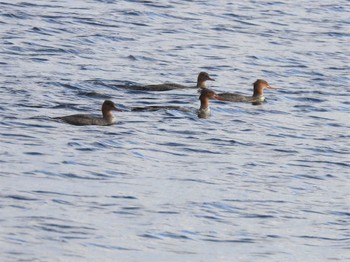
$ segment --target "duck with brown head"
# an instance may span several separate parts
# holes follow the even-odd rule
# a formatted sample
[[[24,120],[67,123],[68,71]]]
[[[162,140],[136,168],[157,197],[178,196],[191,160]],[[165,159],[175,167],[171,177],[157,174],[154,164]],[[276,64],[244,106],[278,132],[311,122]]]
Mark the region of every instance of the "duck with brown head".
[[[116,123],[116,119],[113,114],[112,111],[122,111],[118,109],[117,109],[115,105],[112,101],[108,100],[105,100],[101,107],[103,117],[98,117],[86,114],[78,114],[54,118],[54,119],[58,119],[69,124],[76,125],[95,125],[104,126],[111,125],[115,123]]]
[[[199,98],[200,102],[200,108],[196,111],[199,118],[206,118],[210,115],[209,100],[212,99],[222,100],[215,92],[211,90],[206,88],[203,88],[199,91],[201,91]],[[139,107],[135,107],[130,110],[135,111],[139,111],[147,112],[163,110],[175,110],[185,112],[191,112],[195,111],[187,107],[175,106],[168,105],[162,106],[155,105],[153,106]]]
[[[200,107],[197,112],[198,117],[201,118],[207,118],[210,114],[209,100],[211,99],[222,100],[215,92],[209,89],[205,88],[201,90],[201,93],[199,97],[200,103]]]
[[[200,72],[197,78],[197,82],[196,86],[187,86],[179,84],[173,83],[167,83],[161,84],[138,86],[140,85],[130,85],[124,87],[127,89],[145,91],[167,91],[179,89],[200,88],[206,88],[206,81],[215,81],[214,79],[210,77],[208,73],[204,72]]]
[[[264,93],[264,89],[270,89],[275,90],[278,88],[274,88],[269,85],[268,82],[262,79],[257,79],[253,84],[253,95],[251,96],[246,96],[238,94],[232,93],[221,93],[217,95],[224,101],[241,102],[256,103],[260,103],[265,101]]]

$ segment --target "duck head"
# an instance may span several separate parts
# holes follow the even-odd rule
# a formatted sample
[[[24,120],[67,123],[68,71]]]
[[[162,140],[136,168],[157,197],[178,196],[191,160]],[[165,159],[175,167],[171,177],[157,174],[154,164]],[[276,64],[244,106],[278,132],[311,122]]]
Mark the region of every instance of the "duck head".
[[[278,88],[274,88],[269,85],[268,82],[262,79],[258,79],[253,83],[254,89],[253,97],[262,96],[263,96],[263,90],[266,89],[270,89],[275,90]]]
[[[211,78],[207,72],[200,72],[197,79],[197,87],[200,88],[206,88],[206,81],[216,81],[212,78]]]
[[[109,100],[105,100],[103,104],[102,105],[102,113],[104,118],[113,116],[112,111],[121,111],[121,110],[117,108],[113,102]]]

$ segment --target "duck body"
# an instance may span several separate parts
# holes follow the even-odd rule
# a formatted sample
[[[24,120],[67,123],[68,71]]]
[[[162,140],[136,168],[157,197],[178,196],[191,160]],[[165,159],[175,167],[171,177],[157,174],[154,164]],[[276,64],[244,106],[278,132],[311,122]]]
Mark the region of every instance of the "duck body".
[[[98,117],[93,115],[85,114],[77,114],[66,116],[58,117],[54,118],[62,121],[69,124],[74,125],[80,126],[87,125],[92,125],[105,126],[112,125],[116,123],[116,119],[114,115],[112,114],[112,110],[120,111],[115,106],[113,102],[109,100],[105,100],[102,106],[102,117]]]
[[[193,88],[197,88],[195,87],[190,87],[178,84],[172,83],[165,83],[163,84],[150,85],[140,86],[130,86],[127,88],[131,90],[144,91],[168,91],[178,89]]]
[[[254,82],[253,87],[253,95],[251,96],[246,96],[238,94],[232,93],[219,93],[218,96],[224,101],[240,102],[251,103],[261,103],[265,101],[264,90],[265,89],[277,89],[272,87],[264,80],[260,79],[259,79]]]
[[[62,120],[62,121],[72,125],[82,126],[85,125],[94,125],[105,126],[112,125],[116,123],[116,119],[114,116],[110,117],[103,118],[92,115],[82,114],[74,114],[76,115],[72,115],[55,118]]]
[[[265,97],[263,96],[246,96],[238,94],[232,93],[219,93],[218,96],[220,96],[224,101],[239,102],[251,103],[258,102],[263,102],[265,101]]]
[[[131,111],[142,112],[150,112],[164,110],[175,110],[185,112],[191,111],[190,110],[184,107],[178,106],[170,106],[172,105],[166,106],[161,106],[155,105],[153,106],[139,107],[135,107],[131,109]]]
[[[199,109],[197,110],[197,114],[198,118],[208,118],[210,116],[211,112],[210,108],[205,108],[203,109]]]

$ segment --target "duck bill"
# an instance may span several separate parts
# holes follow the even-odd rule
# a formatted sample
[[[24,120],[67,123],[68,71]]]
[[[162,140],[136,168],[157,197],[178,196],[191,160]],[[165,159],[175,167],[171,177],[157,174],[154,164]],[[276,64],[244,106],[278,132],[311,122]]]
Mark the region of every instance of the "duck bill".
[[[268,84],[267,89],[276,90],[278,89],[273,87],[272,87],[269,85]]]
[[[115,111],[122,112],[124,110],[119,109],[116,107],[114,107],[113,110]]]
[[[210,77],[206,80],[215,81],[215,79],[214,79]]]

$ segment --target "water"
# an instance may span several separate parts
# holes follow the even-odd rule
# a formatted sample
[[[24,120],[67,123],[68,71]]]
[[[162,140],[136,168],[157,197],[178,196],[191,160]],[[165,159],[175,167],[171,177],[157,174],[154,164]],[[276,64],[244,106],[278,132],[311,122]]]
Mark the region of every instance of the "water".
[[[1,1],[0,6],[1,39],[0,172],[0,241],[1,261],[345,261],[350,259],[349,162],[350,139],[349,39],[349,1],[245,1],[241,3],[226,1],[92,1]],[[166,82],[193,85],[199,71],[206,71],[217,80],[210,83],[210,88],[224,92],[234,91],[249,94],[256,78],[263,78],[280,91],[266,91],[267,103],[257,106],[212,101],[212,116],[207,119],[198,119],[194,112],[170,110],[155,112],[130,112],[131,107],[150,105],[179,105],[195,109],[199,107],[198,94],[192,89],[157,93],[127,90],[117,86],[128,84],[156,84]],[[83,126],[79,127],[52,121],[51,117],[80,113],[98,113],[104,99],[112,99],[125,112],[117,112],[118,124],[110,127]]]

